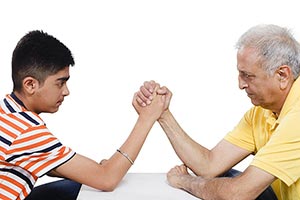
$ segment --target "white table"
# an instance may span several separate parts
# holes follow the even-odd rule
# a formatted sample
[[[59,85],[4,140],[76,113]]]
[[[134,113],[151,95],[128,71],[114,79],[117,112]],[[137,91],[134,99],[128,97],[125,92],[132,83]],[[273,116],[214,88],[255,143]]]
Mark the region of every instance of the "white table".
[[[82,186],[78,195],[77,200],[113,200],[199,200],[199,199],[188,193],[182,190],[171,187],[167,182],[165,173],[128,173],[113,192],[103,192],[92,188],[85,185]]]

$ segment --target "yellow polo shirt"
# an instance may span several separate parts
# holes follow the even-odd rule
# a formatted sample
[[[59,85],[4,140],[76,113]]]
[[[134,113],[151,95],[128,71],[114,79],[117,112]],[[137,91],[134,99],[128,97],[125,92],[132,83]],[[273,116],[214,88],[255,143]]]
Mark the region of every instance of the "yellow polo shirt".
[[[293,85],[285,102],[280,114],[277,119],[272,112],[261,107],[254,107],[247,112],[236,127],[229,133],[225,137],[226,140],[240,147],[252,152],[255,156],[251,164],[252,165],[264,170],[278,178],[272,185],[272,187],[279,200],[300,200],[300,78],[298,78]]]

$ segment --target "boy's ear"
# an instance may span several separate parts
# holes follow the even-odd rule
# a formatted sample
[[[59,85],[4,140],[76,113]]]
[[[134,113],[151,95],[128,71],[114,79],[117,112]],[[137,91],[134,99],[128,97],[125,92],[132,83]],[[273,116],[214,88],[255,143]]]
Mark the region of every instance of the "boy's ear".
[[[25,92],[31,95],[34,94],[34,93],[39,86],[39,84],[38,80],[32,77],[27,77],[23,79],[23,84],[24,92]]]

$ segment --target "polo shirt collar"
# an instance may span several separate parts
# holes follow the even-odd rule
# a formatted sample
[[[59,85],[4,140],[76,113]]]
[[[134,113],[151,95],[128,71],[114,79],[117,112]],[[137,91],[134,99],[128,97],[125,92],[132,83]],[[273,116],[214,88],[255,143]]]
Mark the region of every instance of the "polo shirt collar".
[[[14,101],[26,109],[25,105],[24,104],[14,93],[13,91],[10,95],[14,100]]]
[[[300,78],[297,78],[293,84],[290,90],[283,106],[279,116],[278,119],[279,120],[285,116],[293,107],[296,102],[300,100]]]

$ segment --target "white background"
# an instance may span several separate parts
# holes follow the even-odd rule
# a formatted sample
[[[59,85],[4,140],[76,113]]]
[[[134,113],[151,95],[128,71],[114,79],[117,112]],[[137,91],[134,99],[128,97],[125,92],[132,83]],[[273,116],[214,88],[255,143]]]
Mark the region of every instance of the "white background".
[[[0,93],[3,96],[12,90],[10,62],[13,49],[20,38],[31,30],[42,30],[56,37],[71,49],[75,58],[76,65],[71,70],[71,78],[69,82],[70,96],[66,98],[59,111],[54,114],[41,114],[50,129],[65,145],[70,146],[77,152],[98,161],[104,158],[109,158],[126,139],[137,119],[137,115],[131,104],[133,95],[144,81],[152,79],[168,87],[174,93],[170,108],[180,124],[191,137],[208,148],[212,148],[224,135],[234,127],[251,104],[245,93],[238,88],[236,64],[236,51],[234,46],[240,35],[253,25],[271,23],[290,28],[298,39],[300,33],[299,8],[295,1],[255,0],[248,1],[230,0],[191,1],[187,0],[153,0],[77,1],[53,0],[49,1],[31,0],[11,0],[0,2],[0,78],[1,82]],[[130,172],[166,172],[172,167],[180,162],[160,127],[157,123],[151,131],[141,152]],[[252,158],[237,167],[243,170]]]

